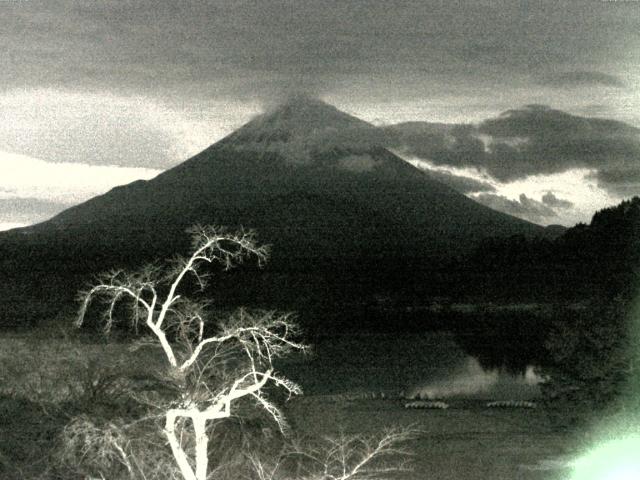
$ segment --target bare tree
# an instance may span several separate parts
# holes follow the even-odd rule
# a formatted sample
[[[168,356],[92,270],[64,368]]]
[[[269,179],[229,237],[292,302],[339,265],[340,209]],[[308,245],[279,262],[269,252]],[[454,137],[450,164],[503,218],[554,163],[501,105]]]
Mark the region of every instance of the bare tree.
[[[283,431],[287,426],[277,406],[266,397],[265,387],[270,383],[282,388],[290,394],[300,393],[299,386],[275,374],[273,360],[292,351],[304,349],[304,345],[295,340],[298,330],[290,316],[269,312],[252,312],[242,309],[222,321],[211,321],[206,303],[183,297],[187,277],[192,277],[203,290],[207,281],[206,264],[217,264],[228,269],[253,256],[261,265],[267,258],[267,248],[258,245],[252,232],[231,233],[212,227],[194,227],[192,253],[188,258],[179,258],[171,269],[148,266],[134,273],[115,271],[102,275],[94,286],[81,293],[82,304],[77,323],[82,326],[89,304],[97,297],[105,302],[104,329],[109,333],[117,320],[120,303],[125,302],[133,309],[127,319],[136,330],[145,328],[152,334],[146,343],[160,344],[166,365],[165,377],[176,393],[175,398],[164,406],[164,433],[184,480],[206,480],[208,471],[209,436],[207,432],[208,422],[228,417],[234,414],[239,399],[252,399],[274,419]],[[180,431],[190,421],[196,439],[191,449],[181,438]]]

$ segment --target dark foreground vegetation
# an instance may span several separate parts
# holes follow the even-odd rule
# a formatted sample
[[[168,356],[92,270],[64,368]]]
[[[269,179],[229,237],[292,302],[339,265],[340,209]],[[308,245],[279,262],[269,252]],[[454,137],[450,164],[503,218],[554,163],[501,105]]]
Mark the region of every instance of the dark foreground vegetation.
[[[460,304],[487,305],[539,304],[564,306],[578,304],[607,302],[619,295],[633,296],[637,288],[640,257],[640,197],[595,214],[590,225],[581,224],[567,230],[557,238],[517,236],[485,239],[473,252],[451,256],[425,256],[397,253],[382,245],[371,245],[356,254],[330,253],[310,258],[288,257],[281,251],[263,268],[251,265],[229,272],[217,280],[216,291],[207,292],[219,308],[232,309],[239,305],[296,312],[304,331],[311,335],[321,332],[329,326],[340,331],[407,331],[428,328],[439,319],[429,311]],[[96,273],[113,268],[134,270],[149,262],[159,264],[178,253],[187,254],[189,247],[183,229],[164,228],[163,242],[157,244],[147,238],[135,240],[130,248],[106,243],[97,250],[74,240],[73,230],[56,232],[40,237],[22,233],[5,236],[0,240],[0,288],[5,306],[0,313],[0,325],[9,328],[31,328],[63,322],[76,311],[75,295]],[[300,250],[286,245],[284,252]]]
[[[19,415],[13,420],[25,424],[24,434],[6,435],[9,443],[0,447],[9,451],[15,442],[21,451],[2,453],[0,460],[7,475],[26,478],[105,478],[139,480],[163,479],[206,480],[210,478],[340,478],[344,480],[395,475],[406,470],[404,446],[416,433],[407,427],[383,430],[375,435],[355,435],[305,440],[289,435],[290,428],[282,407],[282,398],[302,393],[298,385],[275,370],[274,360],[307,347],[299,342],[297,326],[288,313],[240,309],[226,316],[213,316],[205,299],[185,297],[183,281],[190,276],[203,290],[210,274],[203,268],[214,263],[227,270],[249,258],[264,262],[268,250],[256,243],[251,232],[230,233],[211,227],[194,227],[190,256],[175,259],[169,266],[148,265],[134,272],[111,271],[103,274],[80,295],[81,305],[76,327],[89,320],[92,302],[101,301],[103,333],[127,329],[139,339],[125,342],[109,354],[105,348],[82,349],[70,342],[53,342],[48,353],[40,346],[37,360],[31,359],[16,345],[6,344],[3,361],[9,367],[3,385],[7,395],[2,405],[8,417],[21,409],[31,416],[50,421],[43,432],[52,436],[43,453],[41,437],[33,435],[33,422]],[[36,451],[40,451],[40,467],[32,463]],[[34,405],[42,411],[34,414]]]
[[[573,454],[573,433],[580,437],[594,417],[638,412],[638,324],[635,313],[640,214],[640,198],[598,213],[590,226],[579,225],[554,241],[517,238],[486,243],[449,272],[418,267],[406,278],[407,265],[395,264],[369,278],[362,272],[337,268],[317,269],[313,274],[276,271],[225,274],[226,279],[215,291],[218,303],[201,311],[190,305],[182,313],[191,319],[185,324],[178,321],[168,332],[169,341],[198,338],[197,316],[206,312],[218,319],[227,318],[232,306],[252,298],[255,306],[307,306],[309,313],[300,317],[309,330],[302,342],[335,345],[332,355],[276,364],[276,368],[311,392],[310,400],[287,401],[273,389],[266,391],[300,434],[293,444],[270,409],[256,414],[254,404],[239,404],[237,413],[206,428],[211,439],[207,465],[217,478],[236,478],[239,471],[251,478],[295,478],[312,475],[320,465],[339,467],[331,452],[351,451],[343,460],[353,467],[386,438],[393,443],[392,454],[371,466],[378,473],[393,469],[393,475],[450,479],[450,472],[458,472],[459,478],[553,478],[560,470],[545,470],[545,461],[559,461],[559,453]],[[186,378],[174,378],[167,384],[166,370],[158,369],[158,350],[127,351],[144,322],[123,329],[109,319],[140,318],[140,310],[115,306],[107,320],[115,343],[96,343],[104,319],[98,310],[88,311],[85,334],[66,340],[47,336],[72,320],[72,310],[61,309],[40,338],[35,330],[3,339],[0,463],[3,478],[29,479],[118,478],[182,478],[166,441],[166,427],[157,406],[176,406],[176,394],[183,395]],[[410,341],[422,335],[446,331],[452,341],[488,371],[499,369],[521,374],[532,364],[544,379],[536,411],[486,412],[479,403],[462,402],[446,411],[405,411],[400,394],[417,359],[424,355],[425,345]],[[383,357],[378,367],[367,369],[365,350],[354,349],[353,337],[366,331],[377,344],[368,348],[370,358]],[[372,391],[386,393],[385,399],[353,401],[345,397],[326,402],[321,395]],[[58,285],[43,283],[26,294],[46,299],[41,315],[50,315],[47,292],[60,292],[61,277]],[[322,452],[324,461],[312,465],[290,459],[291,452]],[[405,445],[420,453],[418,473],[405,472]],[[186,449],[196,448],[196,438],[187,434],[195,423],[190,419],[179,424]],[[146,271],[149,277],[127,277],[144,293],[158,266]],[[351,370],[350,381],[338,381],[340,365],[360,365]],[[471,466],[478,457],[495,459],[479,474]],[[216,390],[189,390],[200,401],[215,397]],[[275,300],[265,293],[265,283],[283,285]],[[223,356],[223,371],[230,372],[242,364]],[[188,297],[199,288],[196,278],[184,284]],[[455,291],[459,298],[444,294],[461,277],[467,278]],[[233,378],[210,372],[211,380],[233,383]],[[193,373],[196,384],[209,367],[206,363]],[[181,352],[187,360],[194,353],[193,346]],[[265,471],[280,468],[278,476],[269,477]],[[107,285],[121,285],[116,273]],[[400,430],[378,430],[373,427],[394,426]],[[499,449],[519,444],[507,454]],[[407,428],[416,422],[419,433]],[[499,287],[517,286],[504,293]],[[436,279],[426,288],[430,274]]]
[[[285,411],[300,441],[308,444],[326,438],[379,436],[387,428],[410,428],[420,432],[403,446],[414,455],[408,457],[412,469],[392,478],[445,480],[452,478],[479,480],[490,478],[498,480],[523,479],[527,480],[560,479],[567,473],[566,463],[578,451],[579,443],[567,434],[551,430],[544,412],[540,410],[485,409],[481,405],[426,411],[404,409],[400,400],[334,400],[315,396],[290,401]],[[60,464],[60,444],[58,439],[67,421],[64,416],[44,416],[39,405],[5,398],[0,401],[2,412],[8,414],[6,423],[0,424],[0,450],[4,456],[0,472],[5,479],[85,479],[85,477]],[[219,425],[217,432],[226,431],[222,439],[228,458],[239,452],[247,453],[251,447],[263,452],[278,448],[278,440],[266,435],[257,419]]]
[[[554,241],[517,238],[486,243],[475,255],[476,262],[488,271],[503,275],[515,283],[519,277],[527,280],[528,285],[545,285],[559,296],[576,301],[575,308],[556,312],[544,335],[544,347],[547,353],[542,370],[550,379],[542,386],[550,412],[556,411],[557,420],[568,424],[583,425],[588,421],[615,412],[638,412],[638,374],[640,347],[640,320],[638,308],[638,290],[640,286],[640,198],[636,197],[617,206],[596,213],[590,225],[581,224],[570,229]]]

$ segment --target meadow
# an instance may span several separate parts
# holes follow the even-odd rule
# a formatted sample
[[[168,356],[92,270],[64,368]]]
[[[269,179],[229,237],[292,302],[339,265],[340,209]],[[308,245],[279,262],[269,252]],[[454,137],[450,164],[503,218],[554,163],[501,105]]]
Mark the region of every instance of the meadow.
[[[374,434],[388,427],[411,427],[419,433],[410,442],[412,472],[403,472],[402,478],[441,479],[567,479],[566,462],[580,451],[580,439],[553,425],[541,404],[536,408],[487,408],[488,401],[526,398],[536,401],[536,387],[523,376],[504,372],[486,372],[456,344],[451,333],[432,332],[422,334],[350,334],[319,339],[310,353],[281,361],[277,367],[284,375],[301,384],[305,393],[284,403],[284,411],[295,434],[304,437]],[[45,479],[57,437],[70,417],[117,390],[117,377],[133,378],[147,375],[156,363],[158,351],[146,349],[131,351],[129,342],[104,342],[94,336],[67,338],[50,333],[37,335],[5,334],[0,342],[0,360],[3,364],[0,396],[0,468],[4,479]],[[407,397],[426,391],[450,405],[447,409],[406,409]]]

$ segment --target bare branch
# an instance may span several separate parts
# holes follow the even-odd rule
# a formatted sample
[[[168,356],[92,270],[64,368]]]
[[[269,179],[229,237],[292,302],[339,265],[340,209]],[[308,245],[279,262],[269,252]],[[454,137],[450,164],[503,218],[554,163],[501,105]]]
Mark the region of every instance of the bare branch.
[[[177,289],[186,275],[190,273],[194,274],[203,289],[206,282],[204,276],[198,272],[198,266],[202,263],[220,263],[226,270],[242,262],[244,258],[253,255],[257,258],[259,266],[265,262],[267,257],[267,248],[256,245],[254,232],[227,233],[222,228],[195,226],[190,230],[193,235],[193,252],[187,260],[178,265],[175,276],[170,286],[169,291],[156,320],[157,327],[161,328],[168,310],[175,300]]]
[[[206,302],[185,299],[179,291],[186,276],[191,274],[202,290],[209,276],[201,267],[215,262],[227,270],[254,256],[260,266],[267,260],[268,248],[257,245],[254,233],[248,230],[232,233],[220,228],[197,226],[192,229],[194,249],[188,258],[178,259],[173,268],[166,272],[153,264],[133,273],[114,271],[98,277],[97,283],[81,294],[81,304],[77,325],[81,325],[94,298],[105,301],[104,330],[109,333],[119,312],[118,305],[125,300],[132,309],[130,323],[137,330],[141,322],[148,328],[162,348],[169,365],[164,375],[177,397],[163,405],[161,401],[141,393],[136,397],[146,404],[165,410],[165,434],[183,477],[189,480],[205,480],[207,476],[207,446],[206,421],[230,417],[236,401],[244,397],[253,398],[275,421],[282,431],[286,430],[286,422],[279,409],[264,395],[263,388],[269,382],[291,394],[301,393],[299,386],[274,374],[273,359],[295,350],[304,350],[305,346],[296,340],[298,329],[291,316],[268,311],[248,311],[242,308],[218,324],[215,330],[205,327],[211,319]],[[189,458],[175,425],[184,425],[184,420],[190,420],[195,432],[194,458]],[[119,443],[114,446],[116,452],[124,452]]]
[[[270,365],[273,359],[295,350],[305,351],[305,345],[291,338],[298,333],[298,329],[289,314],[279,315],[274,312],[260,312],[254,315],[245,309],[240,309],[221,326],[221,335],[202,339],[195,347],[192,353],[179,367],[184,370],[192,366],[198,358],[205,346],[212,344],[220,344],[233,340],[239,342],[252,362],[255,355]]]
[[[125,286],[111,283],[113,284],[101,284],[94,287],[84,294],[84,300],[81,306],[76,324],[77,326],[81,326],[84,320],[88,308],[94,297],[100,296],[104,298],[109,307],[105,330],[107,332],[111,329],[113,322],[112,314],[116,303],[124,296],[128,296],[136,302],[140,304],[150,312],[150,305],[130,288]]]

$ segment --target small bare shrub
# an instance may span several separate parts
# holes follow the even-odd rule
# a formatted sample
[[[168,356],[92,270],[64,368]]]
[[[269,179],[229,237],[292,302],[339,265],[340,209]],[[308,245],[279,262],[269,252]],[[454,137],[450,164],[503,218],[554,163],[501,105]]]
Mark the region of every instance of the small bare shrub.
[[[72,420],[64,429],[59,439],[55,454],[56,464],[54,469],[61,478],[102,478],[112,480],[181,480],[182,476],[169,450],[164,447],[164,440],[158,419],[148,418],[126,424],[122,419],[95,420],[86,415],[80,415]],[[186,428],[183,434],[188,435]]]
[[[376,435],[367,436],[361,435],[341,435],[337,437],[325,437],[320,440],[292,443],[276,457],[262,458],[254,454],[248,454],[251,470],[246,477],[255,480],[293,480],[297,479],[320,480],[371,480],[392,478],[404,473],[411,471],[410,464],[411,453],[407,446],[408,442],[414,439],[419,433],[415,430],[407,428],[404,429],[390,429]]]

